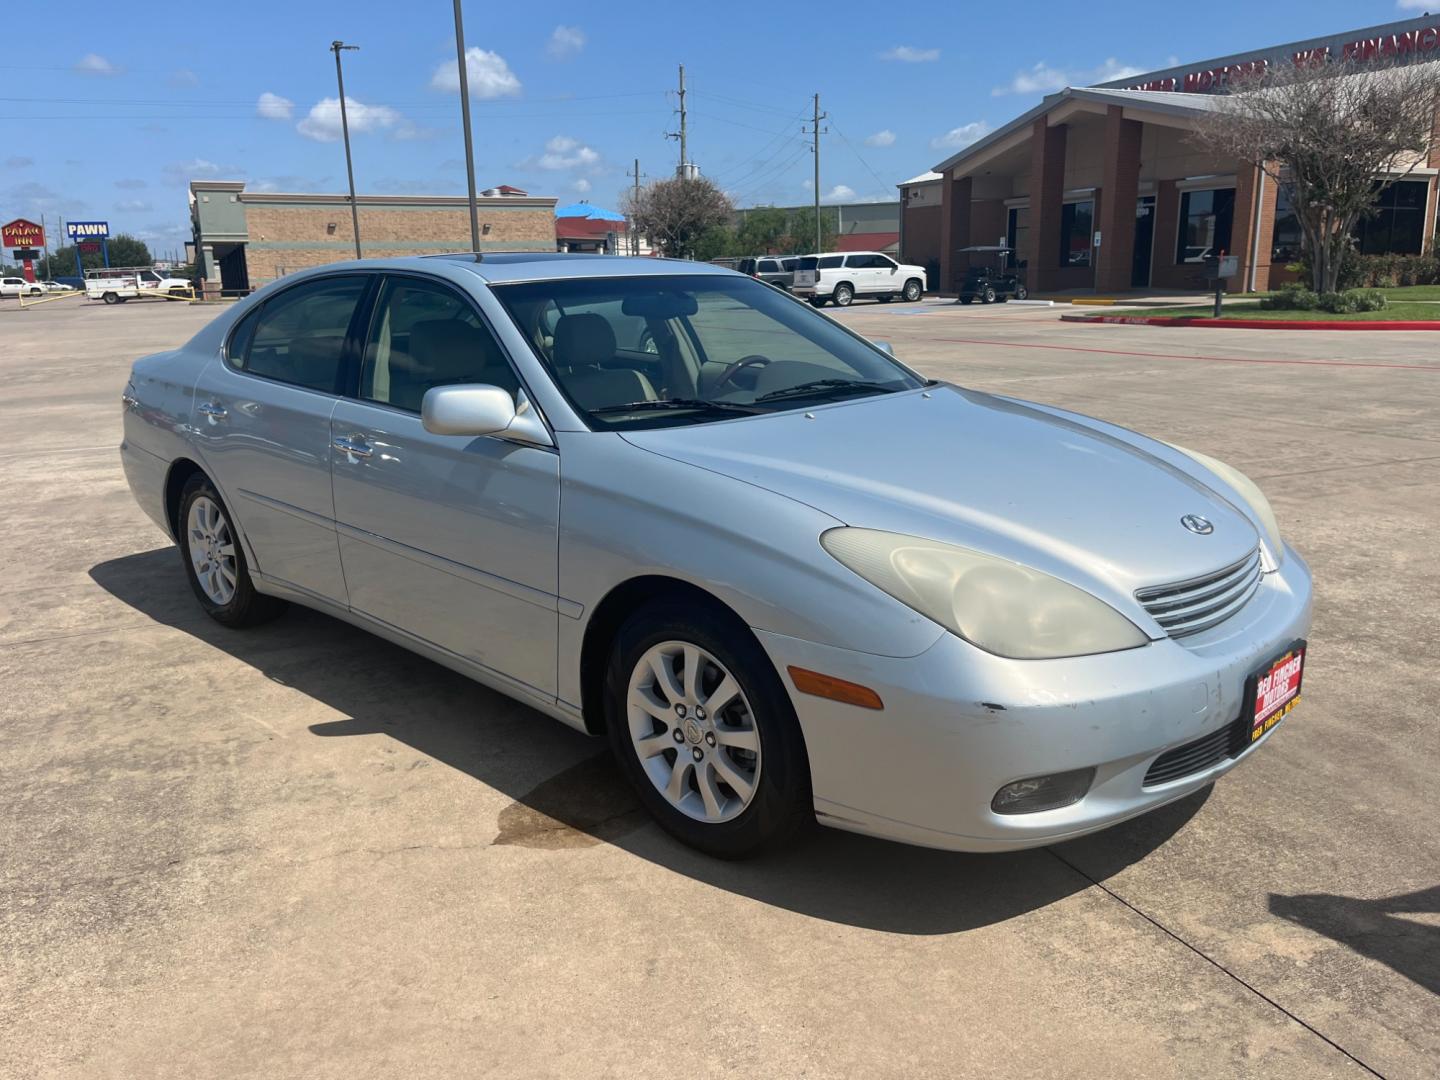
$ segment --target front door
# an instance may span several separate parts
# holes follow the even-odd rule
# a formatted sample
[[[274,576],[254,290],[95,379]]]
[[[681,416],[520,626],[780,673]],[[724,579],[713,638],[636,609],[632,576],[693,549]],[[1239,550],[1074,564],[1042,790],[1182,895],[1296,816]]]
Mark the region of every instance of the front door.
[[[419,412],[425,391],[440,384],[491,384],[518,394],[519,382],[496,340],[470,301],[446,284],[419,276],[388,276],[371,321],[355,400],[341,400],[330,419],[334,501],[341,556],[352,608],[552,697],[556,691],[559,459],[555,452],[496,438],[434,435],[424,429]]]
[[[1156,205],[1155,196],[1142,196],[1137,199],[1133,249],[1131,286],[1137,288],[1148,288],[1151,281],[1151,269],[1153,249],[1155,209]]]
[[[349,274],[311,279],[277,293],[238,324],[226,344],[224,358],[210,362],[197,381],[192,426],[199,451],[251,547],[257,572],[341,605],[347,601],[334,524],[329,455],[331,414],[335,407],[351,328],[369,279],[366,275]]]

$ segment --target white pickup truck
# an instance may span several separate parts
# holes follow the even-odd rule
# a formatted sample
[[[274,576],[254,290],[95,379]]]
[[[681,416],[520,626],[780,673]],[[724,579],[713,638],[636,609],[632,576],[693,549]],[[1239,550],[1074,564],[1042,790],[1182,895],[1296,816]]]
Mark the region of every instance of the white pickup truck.
[[[92,269],[86,272],[86,291],[89,299],[99,299],[108,304],[121,303],[131,298],[192,299],[193,293],[191,283],[186,279],[167,276],[150,267]]]

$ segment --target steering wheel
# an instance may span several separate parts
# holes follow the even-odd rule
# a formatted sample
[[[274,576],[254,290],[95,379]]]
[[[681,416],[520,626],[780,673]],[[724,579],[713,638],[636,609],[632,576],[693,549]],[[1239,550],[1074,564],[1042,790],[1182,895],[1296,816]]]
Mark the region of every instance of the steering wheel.
[[[718,391],[732,381],[741,371],[751,367],[763,367],[772,362],[768,357],[758,354],[750,354],[728,365],[711,386],[711,393]]]

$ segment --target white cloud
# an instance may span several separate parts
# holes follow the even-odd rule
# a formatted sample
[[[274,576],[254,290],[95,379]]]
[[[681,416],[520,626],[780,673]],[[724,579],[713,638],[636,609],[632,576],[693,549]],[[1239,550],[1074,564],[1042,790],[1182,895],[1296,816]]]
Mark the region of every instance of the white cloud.
[[[886,129],[874,133],[866,137],[864,141],[866,145],[874,147],[888,147],[893,145],[896,141],[896,137],[893,131]]]
[[[342,119],[339,98],[327,97],[313,105],[307,116],[296,125],[296,130],[305,137],[321,142],[335,142],[342,136]],[[390,107],[381,105],[371,106],[347,96],[345,102],[349,130],[353,134],[370,132],[390,128],[402,119],[400,114]]]
[[[575,192],[582,194],[586,194],[591,191],[592,185],[588,179],[582,177],[575,180],[572,187]]]
[[[880,53],[880,59],[888,61],[896,61],[908,63],[918,63],[939,61],[941,51],[937,48],[924,49],[906,45],[899,45]]]
[[[245,175],[245,170],[236,165],[216,162],[200,158],[195,158],[187,161],[175,162],[165,165],[162,171],[171,183],[186,185],[190,180],[219,179],[239,179]]]
[[[291,100],[279,95],[266,91],[261,94],[257,100],[256,111],[257,115],[263,118],[277,120],[287,120],[292,119],[294,104]]]
[[[1418,11],[1427,13],[1437,6],[1435,0],[1397,0],[1397,8],[1410,11]]]
[[[547,141],[543,153],[522,163],[522,167],[529,167],[552,171],[579,168],[593,168],[599,164],[600,156],[598,152],[569,136],[556,136]]]
[[[198,76],[193,70],[187,69],[178,69],[171,74],[170,81],[171,85],[177,87],[191,87],[198,86],[200,81]]]
[[[124,200],[115,204],[115,210],[123,212],[143,212],[153,210],[152,204],[143,200]]]
[[[844,184],[837,184],[828,192],[822,196],[822,202],[843,202],[855,200],[856,192],[850,187]]]
[[[469,92],[472,97],[486,99],[518,95],[521,90],[521,83],[498,53],[475,47],[466,49],[466,64]],[[434,89],[454,92],[459,90],[459,69],[454,59],[439,63],[432,75],[430,86]]]
[[[6,169],[15,170],[29,167],[34,165],[34,159],[26,156],[14,156],[6,159],[4,165]]]
[[[566,59],[577,54],[583,50],[587,42],[587,38],[583,30],[577,26],[557,25],[553,31],[546,47],[549,55],[557,59]]]
[[[985,121],[977,121],[956,127],[945,133],[930,140],[931,148],[937,150],[957,150],[975,142],[990,132],[990,126]]]
[[[1122,63],[1111,56],[1095,69],[1062,69],[1053,67],[1043,61],[1036,63],[1032,68],[1016,73],[1009,84],[992,88],[992,96],[1011,94],[1042,94],[1055,92],[1069,86],[1088,86],[1130,77],[1151,69]]]
[[[120,73],[120,69],[111,63],[108,59],[95,53],[88,53],[74,65],[74,70],[83,74],[102,76],[113,76]]]

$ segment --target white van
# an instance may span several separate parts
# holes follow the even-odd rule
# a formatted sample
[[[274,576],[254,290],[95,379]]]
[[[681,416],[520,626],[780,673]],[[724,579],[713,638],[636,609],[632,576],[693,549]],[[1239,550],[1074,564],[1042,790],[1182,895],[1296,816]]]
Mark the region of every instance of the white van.
[[[89,299],[99,299],[108,304],[120,303],[131,298],[150,297],[172,299],[190,299],[194,296],[191,284],[187,279],[166,276],[150,267],[92,269],[85,272],[87,295]]]
[[[848,306],[856,297],[872,297],[884,303],[898,296],[909,302],[919,301],[926,288],[926,273],[922,267],[901,264],[880,252],[853,252],[849,253],[827,253],[801,256],[791,291],[796,295],[807,299],[818,308],[830,299],[839,307]]]

